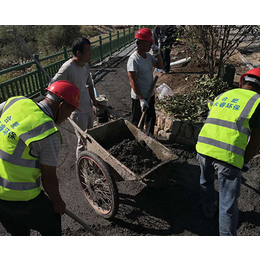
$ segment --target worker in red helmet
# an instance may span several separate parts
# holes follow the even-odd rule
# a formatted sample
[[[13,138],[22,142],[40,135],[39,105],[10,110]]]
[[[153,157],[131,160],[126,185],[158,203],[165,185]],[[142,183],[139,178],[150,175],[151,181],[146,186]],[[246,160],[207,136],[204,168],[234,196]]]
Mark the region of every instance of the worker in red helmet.
[[[78,108],[80,97],[79,89],[71,83],[66,81],[57,81],[48,87],[48,92],[45,98],[41,102],[37,103],[30,99],[23,96],[17,96],[10,98],[5,102],[0,105],[0,217],[0,221],[8,233],[17,236],[21,236],[30,235],[30,229],[36,230],[43,235],[53,236],[54,235],[61,235],[61,214],[65,213],[66,205],[62,199],[59,190],[56,172],[56,168],[58,164],[58,156],[61,145],[61,136],[55,124],[60,124],[69,117],[74,110]],[[41,182],[44,189],[44,192],[41,188]]]
[[[138,30],[135,36],[136,39],[137,49],[128,59],[127,68],[129,79],[131,87],[132,109],[132,123],[137,126],[140,120],[143,111],[147,108],[146,113],[144,118],[142,128],[145,124],[145,128],[148,133],[154,134],[154,127],[156,119],[155,108],[154,109],[155,101],[155,94],[153,90],[153,92],[148,105],[147,99],[153,82],[153,72],[154,68],[163,69],[163,61],[158,46],[153,43],[153,39],[151,30],[147,28],[142,28]],[[152,47],[153,55],[149,53]]]
[[[199,134],[196,149],[198,153],[197,157],[199,161],[201,170],[200,180],[201,194],[201,199],[204,215],[206,218],[213,218],[218,208],[219,212],[219,232],[221,236],[237,235],[238,207],[238,198],[240,194],[241,176],[241,171],[245,172],[249,170],[249,161],[259,152],[260,144],[260,67],[249,71],[242,75],[240,81],[240,88],[230,90],[219,95],[214,101],[209,104],[210,112]],[[214,188],[215,172],[216,170],[218,175],[219,198],[217,198]]]

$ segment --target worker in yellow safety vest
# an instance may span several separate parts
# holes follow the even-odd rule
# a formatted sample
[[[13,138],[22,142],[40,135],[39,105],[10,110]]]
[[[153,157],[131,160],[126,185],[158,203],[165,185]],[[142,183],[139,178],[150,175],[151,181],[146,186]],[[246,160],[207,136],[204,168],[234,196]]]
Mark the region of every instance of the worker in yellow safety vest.
[[[197,157],[200,164],[201,173],[200,177],[201,199],[203,209],[205,217],[209,218],[213,218],[217,210],[217,200],[214,188],[215,170],[218,174],[219,198],[219,234],[223,236],[226,235],[237,235],[238,207],[238,198],[240,194],[241,172],[249,170],[248,163],[259,150],[260,144],[260,68],[255,68],[242,75],[240,81],[240,88],[230,90],[219,95],[214,101],[209,104],[209,113],[204,125],[199,134],[196,149],[198,153]]]
[[[61,136],[55,124],[59,124],[66,120],[78,106],[80,98],[80,92],[76,86],[67,81],[57,81],[48,87],[46,96],[41,102],[37,103],[30,99],[23,96],[15,96],[0,104],[0,221],[10,235],[30,235],[30,229],[38,230],[42,235],[61,235],[61,214],[65,213],[66,205],[60,195],[56,173],[56,167],[58,163],[58,156],[61,145]],[[41,181],[45,191],[41,190]]]

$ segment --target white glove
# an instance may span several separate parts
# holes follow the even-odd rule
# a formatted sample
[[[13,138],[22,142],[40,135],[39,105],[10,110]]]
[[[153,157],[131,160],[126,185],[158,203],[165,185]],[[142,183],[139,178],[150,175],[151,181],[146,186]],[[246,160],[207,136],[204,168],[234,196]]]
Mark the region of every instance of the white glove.
[[[251,167],[247,164],[244,164],[242,170],[243,172],[247,172],[250,168]]]
[[[141,99],[140,101],[141,111],[143,112],[145,108],[145,107],[149,108],[149,106],[146,100],[145,99]]]
[[[160,55],[160,48],[156,45],[154,43],[152,47],[153,55],[156,56]]]

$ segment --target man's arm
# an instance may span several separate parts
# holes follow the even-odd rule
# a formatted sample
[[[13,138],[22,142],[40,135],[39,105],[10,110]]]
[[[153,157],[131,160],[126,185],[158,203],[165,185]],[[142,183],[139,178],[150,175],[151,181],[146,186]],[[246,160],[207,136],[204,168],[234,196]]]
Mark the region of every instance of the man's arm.
[[[246,149],[244,157],[244,164],[248,164],[249,161],[259,152],[260,144],[260,129],[258,128],[253,128],[252,131],[251,135],[250,140],[246,148]]]
[[[42,184],[45,191],[48,195],[50,199],[53,202],[54,210],[57,214],[58,213],[62,214],[65,213],[66,205],[64,201],[62,199],[60,194],[59,189],[58,179],[56,173],[56,166],[41,165],[42,179]]]
[[[128,71],[128,75],[130,83],[130,85],[133,90],[137,96],[139,100],[142,100],[143,98],[141,94],[140,90],[136,83],[137,79],[137,73],[134,71]]]
[[[92,86],[88,86],[89,93],[90,97],[92,100],[94,106],[97,107],[98,105],[98,103],[95,97],[94,92],[94,87]]]
[[[156,55],[157,61],[153,66],[156,68],[161,69],[165,68],[164,67],[163,60],[161,56],[162,55],[158,55],[157,57]]]

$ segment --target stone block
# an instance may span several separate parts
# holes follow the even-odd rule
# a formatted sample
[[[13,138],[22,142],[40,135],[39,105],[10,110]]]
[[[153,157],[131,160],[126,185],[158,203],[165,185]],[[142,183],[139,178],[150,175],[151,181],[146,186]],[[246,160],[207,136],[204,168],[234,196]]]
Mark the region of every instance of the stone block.
[[[198,141],[192,138],[187,140],[186,139],[186,144],[191,146],[195,146],[197,142]]]
[[[163,138],[167,140],[172,140],[173,138],[172,133],[168,133],[163,130],[161,130],[158,132],[158,136]]]
[[[194,129],[193,138],[197,140],[198,138],[198,136],[202,127],[195,127]]]
[[[173,120],[172,129],[172,134],[175,136],[177,136],[180,130],[181,126],[181,124],[182,124],[180,120]]]
[[[161,130],[156,124],[154,127],[154,135],[158,135],[159,130]]]
[[[185,138],[188,139],[192,138],[193,136],[193,127],[189,124],[187,124],[185,130]]]
[[[181,125],[180,132],[181,136],[185,137],[185,131],[187,124],[188,123],[184,123]]]
[[[186,140],[184,136],[181,136],[180,134],[176,136],[175,142],[181,144],[186,144]]]
[[[172,132],[173,120],[172,118],[166,118],[165,120],[164,131],[166,132],[170,132],[171,133]]]
[[[164,134],[164,130],[159,130],[158,132],[158,136],[162,136]]]
[[[158,117],[157,124],[160,129],[164,129],[165,121],[165,117]]]

